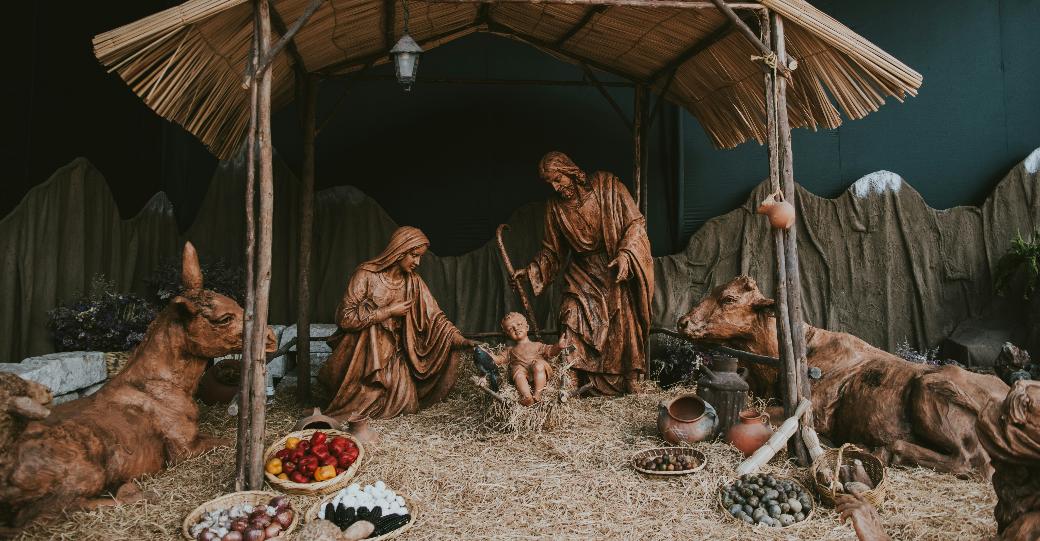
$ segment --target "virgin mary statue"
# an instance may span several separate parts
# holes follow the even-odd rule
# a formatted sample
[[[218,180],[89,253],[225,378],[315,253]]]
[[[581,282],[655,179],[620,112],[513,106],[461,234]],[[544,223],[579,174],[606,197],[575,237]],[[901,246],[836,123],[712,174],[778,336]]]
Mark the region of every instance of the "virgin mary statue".
[[[363,418],[390,418],[403,413],[413,413],[444,398],[457,379],[459,360],[458,350],[477,344],[465,338],[446,317],[421,277],[414,272],[429,246],[429,240],[418,228],[404,226],[396,229],[383,253],[357,267],[336,310],[335,318],[340,331],[329,340],[333,352],[319,374],[319,379],[336,393],[325,413],[345,421]]]

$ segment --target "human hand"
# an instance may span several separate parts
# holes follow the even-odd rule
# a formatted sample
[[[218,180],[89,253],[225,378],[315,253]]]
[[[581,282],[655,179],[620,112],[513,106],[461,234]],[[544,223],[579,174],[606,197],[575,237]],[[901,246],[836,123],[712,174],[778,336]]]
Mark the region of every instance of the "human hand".
[[[608,268],[616,268],[616,282],[620,283],[621,282],[629,279],[631,276],[630,266],[628,258],[622,254],[613,260],[608,266]]]
[[[860,541],[890,541],[890,537],[885,532],[880,519],[875,508],[860,495],[839,494],[835,496],[836,510],[840,516],[840,521],[843,523],[850,519]]]
[[[474,340],[468,339],[460,335],[460,340],[454,344],[454,347],[459,349],[474,348],[483,344]]]
[[[389,317],[400,317],[405,315],[411,307],[414,302],[410,300],[393,303],[387,308],[387,312]]]
[[[529,280],[529,275],[526,267],[514,271],[510,278],[513,282],[519,283],[525,280]]]

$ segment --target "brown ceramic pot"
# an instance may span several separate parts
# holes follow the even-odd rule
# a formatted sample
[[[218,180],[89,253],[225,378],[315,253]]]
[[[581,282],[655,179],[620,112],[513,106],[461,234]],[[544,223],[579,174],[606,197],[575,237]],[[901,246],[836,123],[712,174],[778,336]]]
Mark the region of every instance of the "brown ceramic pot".
[[[323,414],[320,408],[314,407],[311,414],[300,419],[294,427],[294,431],[298,431],[308,429],[321,429],[325,428],[339,430],[343,430],[343,424],[338,420]]]
[[[657,424],[659,432],[664,439],[673,444],[684,443],[695,443],[709,438],[717,423],[717,415],[714,407],[694,394],[688,394],[669,400],[660,402]]]
[[[725,440],[742,452],[744,456],[749,456],[769,440],[773,433],[769,423],[769,417],[766,413],[753,409],[741,411],[740,416],[740,422],[732,426],[726,434]]]

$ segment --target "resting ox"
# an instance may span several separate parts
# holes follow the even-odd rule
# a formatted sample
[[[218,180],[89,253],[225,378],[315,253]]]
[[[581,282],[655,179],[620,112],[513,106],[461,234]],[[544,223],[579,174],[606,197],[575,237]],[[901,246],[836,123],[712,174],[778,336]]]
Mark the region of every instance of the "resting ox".
[[[812,399],[816,430],[836,443],[853,442],[872,448],[880,457],[894,464],[918,465],[956,474],[977,471],[987,476],[991,473],[987,452],[980,444],[975,428],[980,404],[1002,402],[1010,388],[996,377],[976,374],[951,366],[934,366],[913,363],[876,348],[851,334],[829,331],[805,325],[807,364],[822,371],[822,378],[812,383]],[[753,280],[745,275],[717,288],[677,322],[680,333],[695,341],[727,346],[774,357],[778,356],[774,301],[764,297]],[[780,396],[776,368],[751,365],[749,382],[757,395],[768,398]]]
[[[131,500],[137,492],[132,479],[160,471],[165,463],[175,463],[227,442],[198,432],[199,409],[192,397],[209,359],[242,350],[243,309],[232,299],[204,289],[196,251],[189,242],[184,248],[182,274],[184,293],[174,298],[149,327],[144,339],[133,351],[126,367],[94,395],[55,406],[48,418],[28,423],[11,447],[7,469],[0,471],[0,501],[16,509],[15,524],[20,525],[40,516],[52,516],[64,510],[88,509],[113,503],[113,499],[98,497],[105,491],[116,491],[116,500]],[[274,350],[274,334],[267,329],[268,350]]]

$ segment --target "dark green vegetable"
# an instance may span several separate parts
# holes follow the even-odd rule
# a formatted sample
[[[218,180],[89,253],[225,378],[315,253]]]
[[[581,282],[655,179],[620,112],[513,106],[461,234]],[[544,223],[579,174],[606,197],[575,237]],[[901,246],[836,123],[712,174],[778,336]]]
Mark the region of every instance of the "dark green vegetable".
[[[411,519],[410,514],[403,515],[393,514],[372,521],[375,527],[372,534],[368,537],[375,537],[384,535],[406,525]]]

